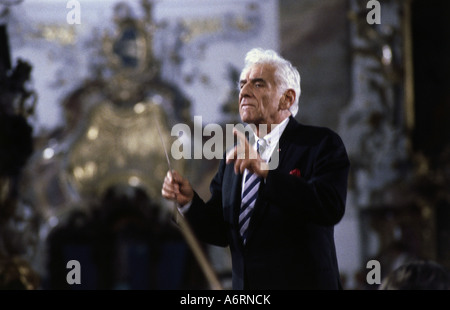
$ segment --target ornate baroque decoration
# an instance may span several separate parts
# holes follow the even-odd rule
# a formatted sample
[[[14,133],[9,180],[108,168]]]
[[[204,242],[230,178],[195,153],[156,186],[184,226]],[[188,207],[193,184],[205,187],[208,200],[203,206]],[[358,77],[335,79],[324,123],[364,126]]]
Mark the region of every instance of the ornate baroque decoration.
[[[155,122],[159,123],[164,129],[163,134],[164,143],[170,148],[171,140],[168,130],[168,125],[163,111],[153,100],[141,102],[136,103],[132,109],[119,108],[108,102],[99,103],[91,112],[85,130],[72,147],[69,155],[67,168],[71,179],[80,193],[84,196],[92,196],[102,195],[108,187],[118,184],[127,184],[131,186],[140,186],[145,188],[153,199],[159,196],[161,184],[168,168],[160,137]]]
[[[86,207],[98,201],[110,187],[119,186],[140,187],[156,204],[165,203],[160,198],[161,185],[168,168],[161,139],[169,150],[175,138],[171,136],[170,129],[175,123],[185,123],[189,125],[189,104],[177,87],[163,81],[159,75],[159,65],[152,52],[152,37],[155,27],[152,22],[152,7],[150,1],[142,1],[143,18],[139,19],[125,2],[119,2],[115,5],[113,22],[116,28],[112,31],[105,32],[93,42],[100,43],[97,57],[91,64],[92,78],[84,81],[62,101],[66,122],[64,129],[53,133],[45,142],[36,141],[40,150],[33,155],[33,166],[29,167],[29,182],[34,183],[28,187],[36,189],[28,197],[36,201],[44,218],[54,226],[60,220],[62,215],[76,207]],[[184,168],[183,161],[172,160],[173,168],[183,172]],[[161,138],[158,131],[158,124],[161,131]]]
[[[384,1],[382,6],[385,19],[380,25],[369,25],[366,20],[367,10],[364,3],[356,1],[351,1],[352,11],[350,15],[352,44],[352,67],[353,97],[343,116],[341,126],[353,167],[352,184],[353,189],[356,193],[358,207],[363,208],[384,204],[389,198],[383,195],[392,184],[403,179],[405,170],[409,160],[409,136],[406,119],[407,109],[405,102],[405,86],[402,82],[405,76],[405,56],[407,52],[403,47],[403,34],[406,28],[401,19],[402,3],[396,0]],[[388,12],[392,17],[387,20]]]
[[[152,45],[151,34],[153,30],[151,22],[151,7],[149,3],[143,2],[146,14],[143,22],[133,19],[131,9],[124,3],[117,4],[115,8],[115,21],[118,30],[111,36],[105,36],[103,40],[103,49],[108,63],[101,77],[103,88],[99,91],[104,95],[104,100],[93,103],[87,119],[82,125],[83,129],[72,146],[68,158],[67,167],[70,178],[82,195],[101,195],[110,186],[117,184],[124,184],[143,187],[154,200],[160,196],[160,187],[168,167],[158,129],[160,125],[163,140],[167,148],[171,146],[170,125],[169,121],[181,121],[180,115],[172,115],[168,121],[166,112],[181,110],[186,107],[176,106],[175,95],[169,86],[157,80],[158,64],[152,54]],[[174,168],[182,171],[181,162],[174,162]]]
[[[414,125],[414,104],[412,78],[411,33],[411,1],[389,0],[381,2],[383,20],[381,24],[369,25],[366,20],[367,10],[364,2],[352,0],[349,16],[351,21],[353,98],[342,118],[341,128],[352,163],[352,168],[350,194],[359,214],[360,227],[365,227],[361,232],[362,260],[377,259],[382,263],[383,276],[408,259],[418,258],[439,260],[448,259],[448,249],[441,240],[448,240],[448,225],[443,225],[445,229],[439,234],[438,227],[439,221],[437,214],[448,201],[446,180],[448,176],[444,169],[440,172],[430,169],[427,160],[420,154],[413,154],[410,138]],[[448,154],[443,155],[442,167],[448,166]]]

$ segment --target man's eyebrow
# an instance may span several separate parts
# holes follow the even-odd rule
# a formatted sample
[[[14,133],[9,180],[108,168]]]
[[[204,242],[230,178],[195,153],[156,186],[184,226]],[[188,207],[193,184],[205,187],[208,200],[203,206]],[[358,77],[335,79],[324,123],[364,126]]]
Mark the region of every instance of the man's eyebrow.
[[[267,82],[262,78],[253,78],[255,79],[250,79],[251,83],[263,82],[263,83]],[[239,82],[239,84],[242,84],[247,82],[247,79],[241,79]]]
[[[266,83],[266,81],[262,78],[255,78],[251,80],[253,84],[254,83],[261,82]]]

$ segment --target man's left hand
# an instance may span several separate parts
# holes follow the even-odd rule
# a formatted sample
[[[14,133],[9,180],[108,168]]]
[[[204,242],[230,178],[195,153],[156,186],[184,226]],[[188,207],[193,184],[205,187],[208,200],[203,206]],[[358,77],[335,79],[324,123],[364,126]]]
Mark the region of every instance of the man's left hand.
[[[261,177],[266,178],[269,170],[268,164],[259,156],[258,152],[251,147],[246,138],[244,134],[234,128],[233,132],[237,139],[238,140],[236,146],[229,151],[226,156],[226,163],[228,164],[234,161],[234,169],[236,174],[243,173],[245,168]]]

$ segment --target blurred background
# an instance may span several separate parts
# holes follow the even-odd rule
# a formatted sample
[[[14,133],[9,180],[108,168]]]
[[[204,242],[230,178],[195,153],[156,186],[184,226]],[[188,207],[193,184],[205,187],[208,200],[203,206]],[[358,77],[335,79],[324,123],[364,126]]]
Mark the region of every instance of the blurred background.
[[[211,138],[200,133],[207,124],[238,124],[237,82],[246,52],[254,47],[272,48],[291,61],[300,70],[302,91],[297,119],[302,123],[330,127],[343,138],[351,161],[351,167],[346,214],[334,231],[344,288],[350,290],[369,290],[378,288],[366,280],[369,260],[379,260],[382,277],[411,258],[433,259],[450,269],[450,69],[449,22],[450,2],[442,0],[321,0],[149,0],[137,1],[95,0],[0,0],[0,289],[209,289],[211,285],[195,252],[172,220],[173,206],[161,197],[160,188],[168,167],[162,143],[170,147],[176,135],[170,132],[176,124],[187,124],[193,137],[184,141],[192,147]],[[172,160],[172,166],[187,175],[204,200],[209,197],[209,184],[219,160],[203,158]],[[231,288],[231,262],[228,249],[200,244],[211,268],[224,288]],[[67,284],[69,260],[77,260],[81,267],[81,284]]]

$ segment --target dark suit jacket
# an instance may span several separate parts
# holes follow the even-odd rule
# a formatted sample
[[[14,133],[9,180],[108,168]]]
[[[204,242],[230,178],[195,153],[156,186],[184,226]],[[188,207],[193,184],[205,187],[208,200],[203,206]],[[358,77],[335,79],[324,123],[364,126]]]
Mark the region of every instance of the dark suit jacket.
[[[241,196],[242,175],[236,175],[232,164],[226,164],[222,159],[217,172],[210,185],[211,197],[206,203],[195,193],[193,203],[185,215],[199,239],[204,242],[220,246],[229,246],[232,258],[232,281],[233,289],[342,289],[340,280],[334,240],[334,227],[344,216],[349,168],[349,160],[341,138],[330,129],[299,124],[292,116],[279,141],[279,164],[277,168],[269,171],[267,178],[261,185],[249,227],[247,243],[243,246],[238,227],[238,218]],[[289,174],[294,169],[300,170],[300,176]]]

